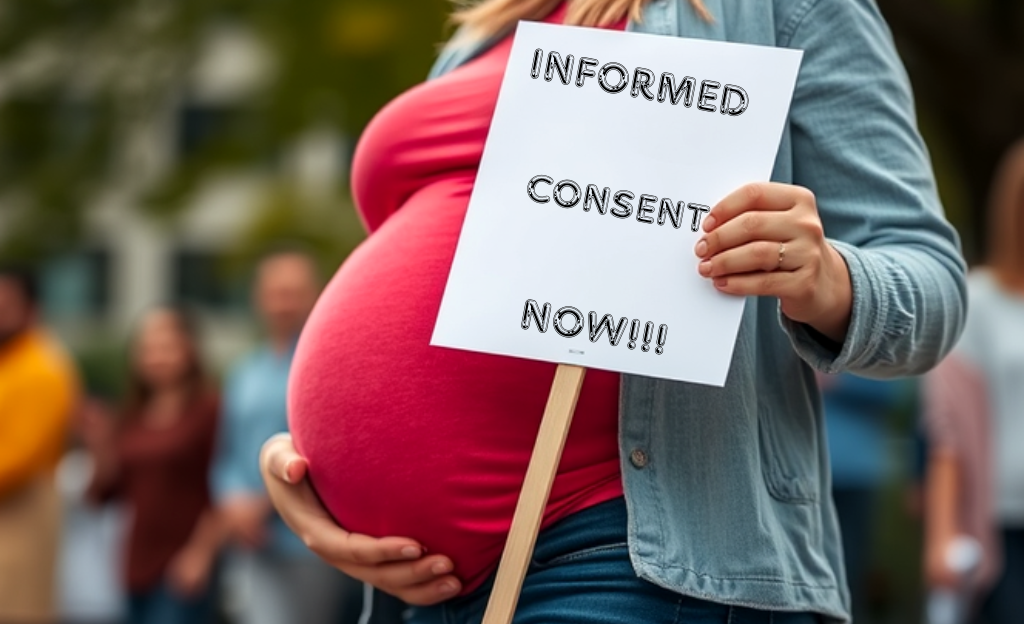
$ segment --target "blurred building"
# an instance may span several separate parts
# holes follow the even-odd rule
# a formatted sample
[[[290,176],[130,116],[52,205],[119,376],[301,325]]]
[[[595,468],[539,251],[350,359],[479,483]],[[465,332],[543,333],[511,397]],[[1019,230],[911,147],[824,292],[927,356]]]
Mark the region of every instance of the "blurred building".
[[[138,208],[150,183],[212,138],[224,126],[252,113],[252,104],[273,79],[274,62],[261,42],[237,27],[220,27],[209,34],[180,96],[138,116],[123,140],[120,182],[102,190],[89,208],[85,240],[80,246],[49,260],[42,270],[43,301],[48,320],[73,347],[84,348],[98,340],[119,340],[146,307],[158,302],[180,302],[194,308],[203,319],[208,355],[217,365],[227,362],[247,345],[252,336],[246,270],[226,270],[226,259],[254,219],[273,179],[280,180],[282,167],[304,193],[329,197],[346,169],[344,143],[334,130],[313,128],[281,154],[267,154],[268,163],[229,173],[210,172],[173,220],[155,217]]]

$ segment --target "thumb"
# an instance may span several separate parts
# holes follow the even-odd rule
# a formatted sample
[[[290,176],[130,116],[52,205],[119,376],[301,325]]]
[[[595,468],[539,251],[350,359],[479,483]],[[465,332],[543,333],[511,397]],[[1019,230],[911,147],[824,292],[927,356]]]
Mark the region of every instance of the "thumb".
[[[306,460],[296,452],[290,434],[282,433],[271,437],[264,445],[261,451],[261,465],[266,473],[289,484],[295,484],[302,480],[306,473],[308,465]]]

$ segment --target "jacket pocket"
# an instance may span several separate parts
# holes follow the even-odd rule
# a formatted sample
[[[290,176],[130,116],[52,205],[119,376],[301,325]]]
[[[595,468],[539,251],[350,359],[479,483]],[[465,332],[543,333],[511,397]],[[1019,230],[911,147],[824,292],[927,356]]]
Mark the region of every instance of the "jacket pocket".
[[[794,503],[816,503],[820,497],[819,460],[820,452],[814,411],[805,409],[788,409],[770,408],[763,399],[758,401],[758,426],[762,473],[767,490],[772,497],[780,501]]]

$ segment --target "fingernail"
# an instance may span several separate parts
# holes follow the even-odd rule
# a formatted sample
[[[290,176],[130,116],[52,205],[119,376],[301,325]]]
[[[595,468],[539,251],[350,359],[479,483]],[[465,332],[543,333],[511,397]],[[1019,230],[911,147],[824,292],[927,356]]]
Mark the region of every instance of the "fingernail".
[[[707,254],[708,246],[705,239],[701,239],[695,247],[695,252],[698,257],[702,258]]]
[[[705,232],[710,232],[717,224],[717,220],[714,215],[709,214],[704,220],[703,225]]]
[[[291,472],[290,467],[294,464],[295,460],[290,460],[284,465],[283,474],[283,480],[287,483],[292,484],[293,482],[290,473]]]
[[[718,288],[723,288],[727,286],[728,282],[729,281],[725,278],[718,278],[714,280],[714,286]]]
[[[442,594],[452,594],[458,591],[458,586],[451,582],[445,582],[440,585],[440,590]]]
[[[415,559],[420,557],[422,552],[421,549],[413,546],[407,546],[401,549],[402,556],[411,559]]]
[[[446,562],[437,562],[432,566],[431,570],[434,574],[439,575],[447,573],[449,570],[448,566]]]
[[[710,275],[712,268],[712,262],[705,260],[700,263],[698,269],[701,275],[706,277]]]

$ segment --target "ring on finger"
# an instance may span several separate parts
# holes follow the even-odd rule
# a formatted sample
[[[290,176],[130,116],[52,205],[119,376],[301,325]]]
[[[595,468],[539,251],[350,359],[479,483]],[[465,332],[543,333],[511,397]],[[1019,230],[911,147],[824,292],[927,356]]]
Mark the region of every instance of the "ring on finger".
[[[775,270],[779,270],[783,268],[782,267],[785,257],[786,248],[785,243],[779,243],[777,267],[776,265]]]

